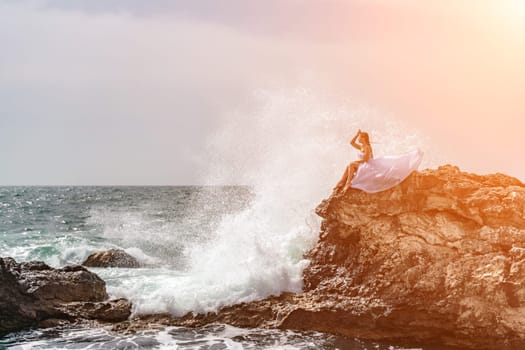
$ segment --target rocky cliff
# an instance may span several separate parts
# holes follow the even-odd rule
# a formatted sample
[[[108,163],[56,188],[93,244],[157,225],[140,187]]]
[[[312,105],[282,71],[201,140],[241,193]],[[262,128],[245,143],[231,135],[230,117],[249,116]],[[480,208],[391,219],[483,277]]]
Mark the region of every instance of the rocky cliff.
[[[187,325],[198,325],[210,322],[223,322],[246,327],[270,327],[315,330],[369,339],[391,341],[403,344],[440,344],[476,349],[508,349],[525,348],[525,185],[516,179],[500,174],[482,176],[460,172],[457,167],[444,166],[434,170],[417,171],[395,188],[374,195],[351,189],[345,193],[335,192],[316,209],[323,219],[319,242],[306,256],[312,262],[304,272],[304,294],[285,294],[260,301],[227,307],[215,314],[187,316],[169,323]]]

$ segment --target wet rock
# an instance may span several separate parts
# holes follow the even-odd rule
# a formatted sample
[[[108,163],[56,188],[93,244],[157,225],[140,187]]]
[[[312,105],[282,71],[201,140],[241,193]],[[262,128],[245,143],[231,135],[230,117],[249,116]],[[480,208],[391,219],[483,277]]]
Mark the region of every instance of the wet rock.
[[[100,321],[115,322],[125,320],[130,316],[132,304],[126,299],[121,298],[100,303],[101,302],[71,302],[62,304],[59,308],[63,313],[75,318],[80,318],[95,319]]]
[[[42,262],[31,262],[17,263],[13,258],[0,258],[0,334],[30,326],[36,325],[50,319],[49,323],[55,323],[51,319],[73,321],[80,319],[97,319],[105,321],[122,321],[129,317],[131,310],[131,304],[125,300],[107,301],[108,297],[105,287],[105,282],[95,274],[80,266],[67,266],[61,269],[54,269]]]
[[[425,345],[434,344],[456,346],[465,349],[525,349],[525,185],[518,180],[502,174],[482,176],[461,172],[457,167],[445,166],[414,173],[398,186],[387,191],[371,194],[351,189],[345,193],[335,192],[316,209],[323,220],[317,245],[305,255],[311,262],[303,272],[304,293],[284,295],[224,308],[218,312],[205,315],[187,315],[173,322],[182,325],[200,325],[210,322],[223,322],[242,327],[274,327],[286,329],[313,330],[375,340],[391,341],[400,344]]]
[[[97,252],[90,255],[82,264],[83,266],[92,267],[109,267],[132,268],[136,268],[141,267],[141,264],[132,256],[123,250],[119,249],[110,249],[110,250],[101,252]]]
[[[170,314],[166,313],[156,314],[140,315],[130,320],[125,321],[117,323],[113,325],[112,330],[120,333],[127,334],[134,334],[134,333],[146,330],[162,330],[166,328],[166,326],[170,326],[174,324],[175,320],[174,316]]]

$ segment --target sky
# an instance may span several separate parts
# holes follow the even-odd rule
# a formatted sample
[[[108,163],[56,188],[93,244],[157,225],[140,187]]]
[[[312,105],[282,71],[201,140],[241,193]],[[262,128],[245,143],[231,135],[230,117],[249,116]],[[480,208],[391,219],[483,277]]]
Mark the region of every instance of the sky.
[[[225,124],[235,122],[235,116],[244,115],[243,126],[250,128],[249,117],[261,116],[252,109],[261,107],[256,97],[262,91],[269,94],[304,89],[317,96],[328,112],[362,105],[417,130],[429,139],[440,158],[465,170],[481,173],[503,172],[525,181],[525,164],[522,160],[525,122],[525,4],[520,0],[454,0],[432,1],[400,0],[278,0],[256,1],[232,0],[217,1],[121,0],[0,0],[0,185],[185,185],[210,183],[209,166],[215,156],[210,145]],[[341,132],[341,140],[352,136]]]

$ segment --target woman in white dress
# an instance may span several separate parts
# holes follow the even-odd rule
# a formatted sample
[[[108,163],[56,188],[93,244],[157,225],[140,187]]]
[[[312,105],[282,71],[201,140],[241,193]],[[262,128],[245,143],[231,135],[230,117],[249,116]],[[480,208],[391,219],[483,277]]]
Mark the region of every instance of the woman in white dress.
[[[350,140],[350,145],[357,149],[359,151],[358,156],[359,160],[355,161],[351,163],[347,166],[341,179],[337,185],[336,184],[335,190],[339,190],[341,187],[345,192],[350,186],[351,188],[352,181],[357,171],[362,164],[367,162],[373,158],[373,153],[370,142],[368,133],[363,132],[359,129],[354,137]]]
[[[353,162],[348,165],[340,181],[334,189],[336,192],[343,188],[343,193],[349,188],[359,189],[368,193],[374,193],[387,190],[396,186],[409,176],[413,171],[417,170],[422,160],[423,152],[418,149],[412,151],[404,154],[391,156],[385,156],[374,159],[368,133],[358,130],[357,134],[351,139],[350,144],[359,151],[358,156],[359,160]]]

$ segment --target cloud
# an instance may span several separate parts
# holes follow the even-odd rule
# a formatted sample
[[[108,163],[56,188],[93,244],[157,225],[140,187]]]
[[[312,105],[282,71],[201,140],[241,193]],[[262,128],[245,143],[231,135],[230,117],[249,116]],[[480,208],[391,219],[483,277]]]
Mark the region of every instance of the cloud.
[[[503,171],[525,177],[524,170],[513,160],[519,157],[521,116],[525,108],[521,95],[525,78],[521,68],[525,53],[519,32],[502,25],[497,16],[488,14],[486,6],[472,7],[469,1],[446,1],[430,5],[410,0],[400,1],[396,7],[389,1],[337,1],[289,0],[264,2],[242,1],[59,1],[45,0],[7,1],[0,1],[0,160],[7,170],[0,174],[0,183],[97,184],[108,183],[197,184],[209,161],[206,146],[209,140],[232,114],[253,115],[251,97],[259,89],[280,91],[303,86],[324,95],[361,102],[399,118],[429,134],[452,161],[475,171]],[[497,143],[488,143],[495,133],[502,135]],[[471,146],[462,147],[467,138]]]
[[[0,34],[3,53],[0,58],[0,99],[5,102],[0,105],[0,141],[2,162],[11,172],[2,174],[2,183],[35,183],[48,184],[77,183],[198,183],[194,161],[187,156],[189,148],[197,154],[214,126],[216,116],[221,114],[226,106],[234,105],[258,74],[264,70],[256,56],[265,45],[253,42],[225,28],[186,21],[140,19],[118,14],[90,15],[83,13],[52,10],[43,11],[29,7],[8,4],[2,6],[0,12]],[[33,170],[39,168],[38,176]]]
[[[0,160],[9,171],[0,174],[0,184],[188,184],[199,183],[207,165],[206,147],[208,138],[231,112],[247,109],[252,91],[268,85],[294,84],[317,55],[308,44],[270,37],[254,36],[217,23],[209,23],[187,18],[175,20],[167,16],[142,17],[114,11],[90,12],[43,6],[48,2],[0,2],[0,43],[3,53],[0,57],[0,99],[5,102],[0,105]]]
[[[94,15],[114,14],[119,15],[128,15],[142,18],[161,17],[177,20],[187,20],[224,26],[245,33],[266,36],[285,36],[308,41],[343,41],[349,39],[359,39],[364,33],[367,40],[376,35],[398,35],[400,30],[404,31],[405,24],[425,24],[425,20],[458,7],[456,4],[463,1],[442,1],[446,5],[430,4],[423,6],[416,0],[402,0],[394,3],[384,0],[276,0],[259,1],[227,0],[222,1],[208,0],[177,1],[169,0],[113,0],[99,1],[81,0],[77,1],[63,0],[22,0],[41,9],[61,10]]]

